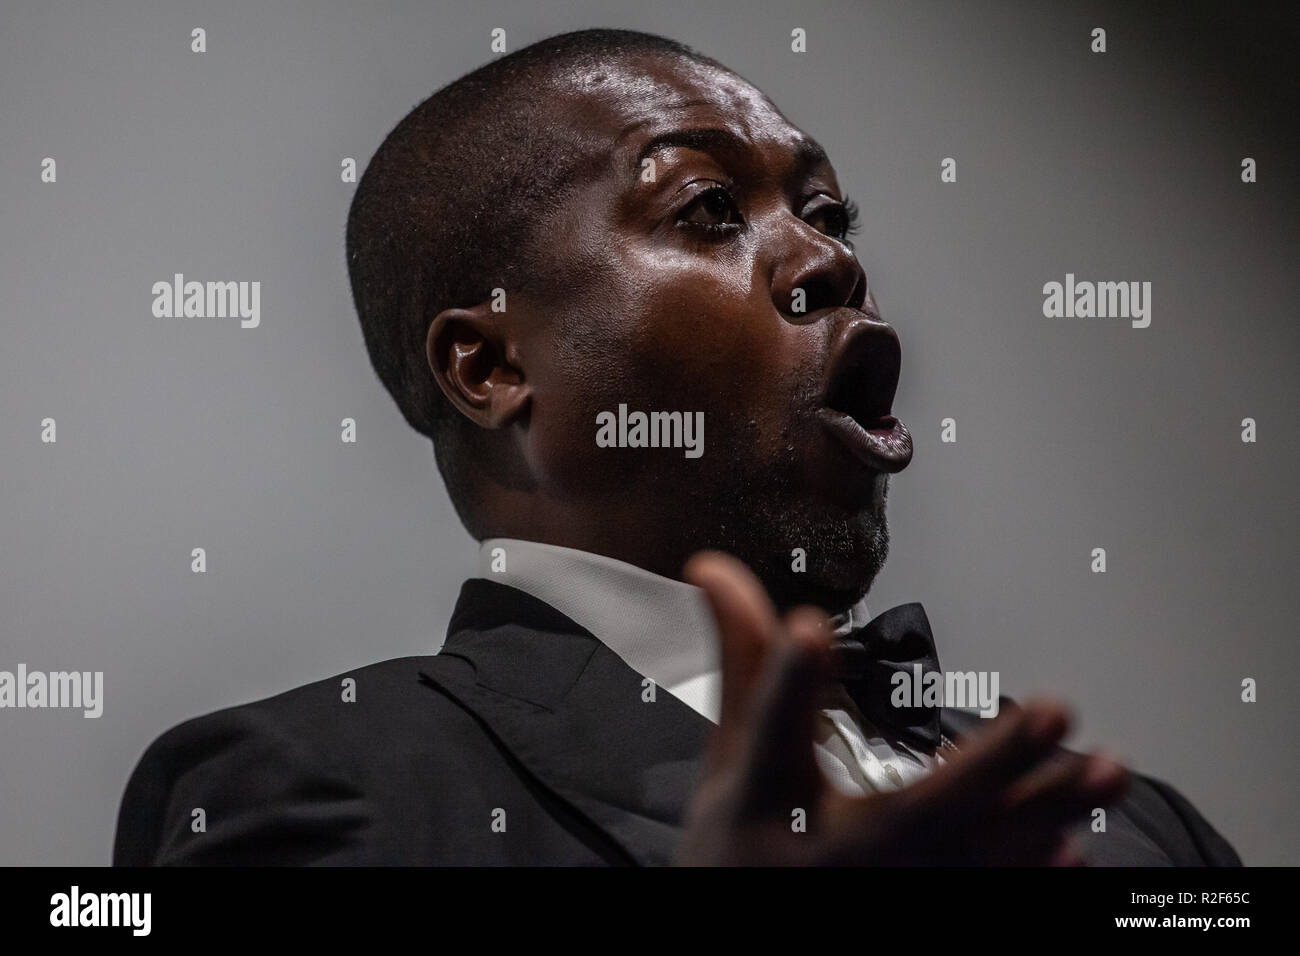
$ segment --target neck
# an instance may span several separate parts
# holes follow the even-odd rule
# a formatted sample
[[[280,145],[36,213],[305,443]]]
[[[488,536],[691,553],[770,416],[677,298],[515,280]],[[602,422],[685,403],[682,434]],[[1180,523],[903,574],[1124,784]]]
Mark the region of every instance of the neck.
[[[682,568],[690,556],[701,550],[717,546],[699,540],[681,541],[670,539],[638,522],[622,523],[606,518],[594,523],[581,520],[556,524],[532,522],[516,527],[503,526],[483,538],[511,538],[568,548],[618,560],[669,579],[680,581]],[[786,551],[779,551],[767,560],[753,554],[737,554],[757,575],[777,609],[782,612],[801,605],[816,605],[832,615],[843,614],[866,597],[867,589],[848,591],[820,587],[805,574],[792,574]],[[685,528],[689,522],[677,522]]]

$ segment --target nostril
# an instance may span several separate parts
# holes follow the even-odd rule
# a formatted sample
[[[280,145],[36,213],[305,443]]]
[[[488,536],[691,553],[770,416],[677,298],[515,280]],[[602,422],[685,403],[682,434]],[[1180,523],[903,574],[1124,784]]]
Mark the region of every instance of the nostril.
[[[784,313],[795,316],[811,314],[827,309],[848,308],[861,311],[869,294],[865,273],[859,266],[851,272],[827,270],[809,273],[801,277],[801,281],[794,283],[780,298],[788,295],[787,301],[775,303]]]
[[[867,284],[865,275],[859,268],[856,282],[850,295],[849,300],[844,304],[853,309],[861,310],[866,301],[867,289]]]
[[[786,304],[786,309],[792,314],[797,315],[812,314],[824,309],[837,307],[843,304],[835,299],[833,283],[823,277],[810,277],[791,290],[791,301]]]

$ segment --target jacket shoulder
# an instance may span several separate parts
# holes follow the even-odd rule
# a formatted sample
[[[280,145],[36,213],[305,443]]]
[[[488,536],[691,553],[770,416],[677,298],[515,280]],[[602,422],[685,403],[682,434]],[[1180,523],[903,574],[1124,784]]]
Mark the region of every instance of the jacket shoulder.
[[[1177,789],[1162,780],[1144,774],[1135,774],[1133,784],[1124,804],[1124,811],[1164,849],[1176,866],[1243,866],[1242,861],[1233,847]]]
[[[472,717],[423,681],[422,673],[446,674],[464,663],[434,655],[398,658],[344,672],[259,700],[191,718],[167,730],[148,746],[130,777],[120,807],[113,856],[114,865],[146,865],[162,863],[306,863],[350,860],[378,817],[374,782],[417,755],[423,764],[445,762],[455,744],[481,732]]]

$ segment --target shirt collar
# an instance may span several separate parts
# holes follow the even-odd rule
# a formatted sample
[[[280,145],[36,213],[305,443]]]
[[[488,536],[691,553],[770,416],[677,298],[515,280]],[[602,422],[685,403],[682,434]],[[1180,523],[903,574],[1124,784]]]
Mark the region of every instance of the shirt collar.
[[[719,669],[716,630],[703,590],[603,555],[543,543],[493,537],[480,542],[478,576],[514,587],[549,604],[599,639],[634,670],[666,689]],[[867,622],[870,618],[865,599],[836,620],[838,634]]]
[[[479,576],[520,589],[555,608],[603,642],[634,670],[665,688],[717,669],[717,639],[703,590],[612,558],[579,550],[516,539],[492,538],[480,542]]]

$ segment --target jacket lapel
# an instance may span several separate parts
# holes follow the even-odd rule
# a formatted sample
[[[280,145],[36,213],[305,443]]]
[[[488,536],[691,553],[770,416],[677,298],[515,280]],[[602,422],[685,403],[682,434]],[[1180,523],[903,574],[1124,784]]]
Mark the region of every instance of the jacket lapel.
[[[549,605],[517,589],[485,579],[470,579],[464,584],[450,622],[446,644],[421,674],[475,715],[537,781],[587,819],[639,865],[661,865],[671,862],[686,804],[702,776],[702,756],[714,725],[661,688],[649,702],[643,678],[594,636]],[[1090,864],[1168,865],[1168,858],[1130,818],[1132,795],[1108,809],[1108,834],[1091,834],[1086,824],[1079,828],[1080,849]],[[957,743],[982,723],[979,715],[943,707],[939,717],[943,732]]]
[[[594,636],[550,606],[517,589],[485,579],[470,579],[464,584],[439,658],[460,660],[471,666],[430,666],[424,676],[471,711],[541,784],[577,810],[642,866],[670,863],[685,806],[702,773],[701,756],[714,725],[658,687],[651,701],[644,679]]]

